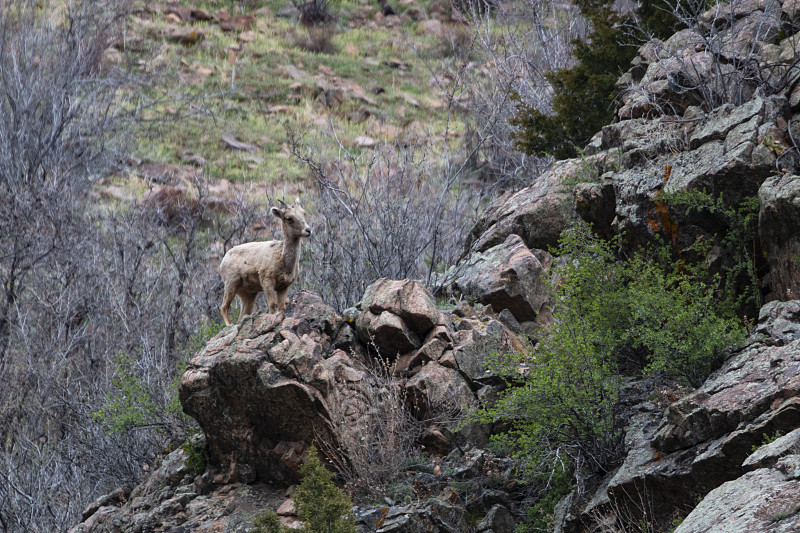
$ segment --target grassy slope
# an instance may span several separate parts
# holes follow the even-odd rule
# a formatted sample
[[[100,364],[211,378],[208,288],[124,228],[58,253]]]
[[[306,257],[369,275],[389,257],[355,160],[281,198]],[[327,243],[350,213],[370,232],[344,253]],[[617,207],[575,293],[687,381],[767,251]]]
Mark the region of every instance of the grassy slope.
[[[127,23],[126,46],[135,52],[125,56],[138,70],[153,74],[150,87],[138,87],[128,95],[131,103],[147,110],[135,140],[135,155],[145,162],[191,164],[203,167],[206,177],[241,182],[267,182],[267,189],[300,192],[306,172],[287,150],[287,130],[302,134],[323,158],[335,158],[341,147],[361,152],[368,136],[378,144],[398,138],[416,142],[434,141],[441,145],[447,130],[449,139],[457,139],[462,126],[448,114],[448,73],[456,72],[468,42],[466,29],[445,21],[442,36],[435,33],[437,22],[416,21],[411,17],[416,9],[426,18],[444,9],[413,0],[392,4],[401,17],[382,17],[378,5],[346,0],[329,4],[336,21],[329,29],[310,30],[329,38],[331,53],[315,53],[301,46],[309,40],[309,30],[300,25],[295,18],[275,15],[292,4],[284,1],[272,0],[239,6],[228,1],[181,1],[181,5],[205,9],[212,15],[225,8],[231,17],[242,14],[256,17],[249,30],[222,31],[218,21],[186,22],[168,14],[164,4],[144,4]],[[168,39],[171,32],[195,28],[205,34],[203,39],[187,46]],[[253,151],[230,150],[221,140],[224,135],[252,145]]]

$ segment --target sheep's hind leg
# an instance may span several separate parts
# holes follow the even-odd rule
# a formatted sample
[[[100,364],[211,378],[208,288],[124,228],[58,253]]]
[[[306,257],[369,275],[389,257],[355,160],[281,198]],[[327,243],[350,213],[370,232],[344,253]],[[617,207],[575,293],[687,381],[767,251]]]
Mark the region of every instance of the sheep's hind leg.
[[[239,293],[239,297],[241,302],[241,314],[239,318],[240,323],[245,315],[252,315],[257,294],[247,294]]]

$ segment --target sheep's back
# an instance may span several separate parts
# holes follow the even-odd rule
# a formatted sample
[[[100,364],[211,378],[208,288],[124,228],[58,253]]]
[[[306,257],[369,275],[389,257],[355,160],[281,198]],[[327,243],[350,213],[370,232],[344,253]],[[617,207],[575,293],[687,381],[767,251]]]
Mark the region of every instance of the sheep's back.
[[[226,253],[220,265],[219,270],[223,278],[230,274],[237,274],[241,275],[254,274],[266,267],[268,267],[279,257],[282,241],[257,241],[255,242],[243,243],[232,248]]]

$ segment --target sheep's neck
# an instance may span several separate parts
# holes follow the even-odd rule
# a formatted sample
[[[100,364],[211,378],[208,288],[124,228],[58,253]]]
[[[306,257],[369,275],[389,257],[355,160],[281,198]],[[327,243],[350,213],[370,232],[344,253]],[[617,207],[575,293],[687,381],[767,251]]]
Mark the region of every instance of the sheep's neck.
[[[289,273],[294,273],[297,268],[299,258],[300,242],[300,237],[289,237],[284,240],[282,254],[283,271]]]

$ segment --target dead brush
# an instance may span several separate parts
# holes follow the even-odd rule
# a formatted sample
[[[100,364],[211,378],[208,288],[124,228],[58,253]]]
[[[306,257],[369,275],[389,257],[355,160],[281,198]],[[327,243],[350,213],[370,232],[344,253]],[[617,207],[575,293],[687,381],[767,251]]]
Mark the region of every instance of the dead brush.
[[[335,466],[345,481],[349,491],[354,497],[367,496],[373,499],[377,495],[386,496],[392,484],[397,484],[410,465],[425,462],[420,441],[427,429],[434,425],[441,428],[455,428],[462,417],[460,411],[449,408],[446,400],[426,410],[427,415],[423,418],[416,418],[410,409],[403,378],[396,372],[393,364],[378,356],[371,368],[365,369],[365,379],[360,386],[335,389],[329,401],[331,420],[336,430],[338,445],[335,450],[330,443],[320,446],[328,457],[344,457]]]
[[[305,32],[296,35],[294,41],[295,46],[309,52],[320,54],[333,54],[337,49],[332,40],[333,37],[336,32],[336,28],[333,21],[314,25],[306,25]]]
[[[330,13],[328,9],[329,4],[327,0],[309,0],[305,2],[299,2],[292,0],[293,6],[299,11],[300,15],[299,22],[305,26],[312,26],[320,24],[327,24],[333,22],[334,18]]]

